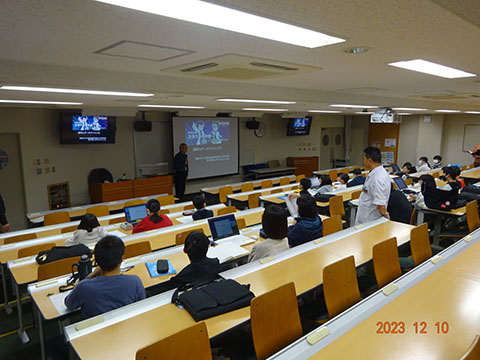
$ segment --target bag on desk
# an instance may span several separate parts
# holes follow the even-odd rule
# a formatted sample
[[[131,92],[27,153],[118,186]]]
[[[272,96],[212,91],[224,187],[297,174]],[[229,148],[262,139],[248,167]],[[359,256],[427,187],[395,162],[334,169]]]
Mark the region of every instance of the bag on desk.
[[[75,257],[80,256],[86,254],[89,258],[92,256],[92,252],[86,245],[82,244],[79,244],[71,246],[56,246],[49,250],[42,251],[37,255],[36,260],[38,264],[43,264],[62,259],[71,257]]]
[[[172,303],[183,306],[188,311],[195,321],[199,321],[241,308],[249,306],[251,299],[256,296],[249,290],[250,285],[242,285],[231,279],[225,279],[220,277],[212,281],[201,284],[188,284],[177,289],[172,296]]]
[[[329,202],[329,199],[334,196],[336,195],[332,194],[323,194],[317,193],[314,195],[314,199],[318,202]]]

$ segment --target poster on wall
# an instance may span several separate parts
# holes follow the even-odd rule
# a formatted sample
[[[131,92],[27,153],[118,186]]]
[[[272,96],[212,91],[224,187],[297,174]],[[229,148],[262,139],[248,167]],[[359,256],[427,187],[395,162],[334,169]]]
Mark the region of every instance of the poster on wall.
[[[391,147],[395,148],[396,146],[396,139],[394,138],[386,138],[385,141],[385,147]]]
[[[393,164],[394,162],[394,152],[381,152],[382,162],[382,164]]]

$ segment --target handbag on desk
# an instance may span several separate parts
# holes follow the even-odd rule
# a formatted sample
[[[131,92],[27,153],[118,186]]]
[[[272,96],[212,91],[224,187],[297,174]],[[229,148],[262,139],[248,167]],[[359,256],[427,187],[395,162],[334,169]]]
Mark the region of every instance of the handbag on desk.
[[[92,256],[92,252],[86,245],[82,244],[79,244],[71,246],[56,246],[52,247],[52,249],[39,252],[36,258],[37,264],[43,264],[62,259],[71,257],[75,257],[79,256],[86,255],[90,258]]]
[[[250,285],[242,285],[231,279],[225,279],[219,276],[217,279],[203,284],[188,284],[178,288],[174,293],[172,297],[172,303],[183,306],[188,311],[195,321],[199,321],[244,307],[249,306],[251,299],[256,296],[249,290]]]

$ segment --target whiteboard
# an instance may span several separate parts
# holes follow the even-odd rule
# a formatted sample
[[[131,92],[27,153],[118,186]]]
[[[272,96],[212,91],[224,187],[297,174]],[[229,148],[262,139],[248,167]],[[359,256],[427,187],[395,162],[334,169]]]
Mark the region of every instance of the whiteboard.
[[[465,152],[469,150],[471,150],[478,144],[480,144],[480,125],[476,124],[466,124],[464,128],[463,145],[463,146],[462,150]]]

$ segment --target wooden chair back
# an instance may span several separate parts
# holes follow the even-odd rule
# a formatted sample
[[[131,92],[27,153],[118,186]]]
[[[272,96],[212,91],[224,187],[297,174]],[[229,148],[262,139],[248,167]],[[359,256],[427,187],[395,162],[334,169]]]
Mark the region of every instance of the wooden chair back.
[[[257,359],[262,360],[267,358],[296,340],[302,336],[302,328],[300,320],[295,287],[294,283],[291,282],[278,288],[256,297],[252,299],[250,309],[251,327],[253,342]]]
[[[395,237],[377,244],[373,246],[372,252],[373,254],[373,264],[375,276],[377,283],[379,289],[386,285],[402,275],[399,260],[397,243],[397,239]]]
[[[249,209],[255,208],[259,207],[259,201],[260,193],[254,193],[248,195],[248,205]]]
[[[212,360],[212,357],[210,343],[208,332],[204,322],[200,322],[189,328],[183,330],[157,342],[141,349],[137,350],[135,360],[154,360],[158,359],[167,360],[185,360],[194,358],[197,360]]]
[[[125,244],[124,259],[131,258],[145,254],[152,252],[151,246],[149,241],[144,241],[140,242],[126,245]]]
[[[345,210],[343,202],[343,197],[339,195],[338,195],[331,197],[329,200],[329,208],[330,216],[339,215],[342,217],[345,216]]]
[[[341,215],[335,215],[333,216],[328,218],[324,220],[323,221],[323,236],[326,236],[342,230],[343,229],[342,220],[340,216]]]
[[[168,209],[160,209],[158,212],[158,214],[163,214],[161,215],[169,214],[170,212],[170,210]]]
[[[187,237],[190,233],[195,231],[199,232],[204,233],[204,232],[203,228],[193,228],[195,229],[190,229],[180,233],[177,233],[175,239],[175,244],[176,246],[184,244]]]
[[[219,197],[220,203],[227,203],[227,195],[233,194],[233,190],[231,186],[225,186],[219,189]]]
[[[478,202],[479,201],[475,200],[468,203],[467,202],[466,209],[466,216],[468,229],[470,233],[474,231],[478,228],[480,227],[480,220],[478,210]]]
[[[133,206],[140,205],[144,204],[144,201],[140,199],[135,199],[137,200],[130,200],[124,203],[124,208],[127,207]]]
[[[70,222],[70,217],[68,212],[66,211],[61,211],[63,212],[59,212],[49,213],[44,215],[44,226],[54,225],[63,223],[67,223]]]
[[[327,266],[323,270],[323,286],[325,301],[329,317],[332,318],[350,307],[359,301],[360,301],[360,296],[355,265],[354,256],[350,256]]]
[[[468,164],[467,168],[470,169],[474,168],[474,164],[473,163],[469,165]]]
[[[305,175],[303,174],[298,175],[296,177],[296,181],[294,182],[299,183],[301,179],[305,178]]]
[[[238,229],[241,230],[247,227],[246,225],[246,221],[245,218],[238,218],[240,219],[236,219],[237,223]]]
[[[361,194],[362,190],[358,190],[351,193],[351,199],[354,200],[359,198]]]
[[[190,210],[195,209],[195,206],[193,204],[189,204],[189,205],[184,206],[184,210]]]
[[[246,192],[253,191],[254,189],[253,183],[249,182],[241,184],[241,192]]]
[[[235,213],[236,211],[236,207],[234,206],[230,206],[226,207],[218,209],[217,214],[218,216],[223,215],[229,214],[231,213]]]
[[[74,232],[76,230],[78,230],[78,225],[73,225],[71,226],[65,227],[61,229],[61,233],[64,234]]]
[[[408,178],[404,180],[406,185],[408,186],[412,185],[413,181],[412,178]]]
[[[480,335],[476,335],[472,343],[465,354],[465,355],[462,356],[460,360],[476,360],[480,359],[480,343],[479,338],[480,340]]]
[[[410,219],[410,225],[415,225],[416,223],[416,209],[414,206],[413,208]]]
[[[96,218],[110,215],[110,213],[109,209],[107,205],[97,205],[99,206],[95,206],[87,208],[85,212],[90,213],[98,217]]]
[[[269,188],[273,187],[273,183],[272,180],[263,180],[261,183],[261,189]]]
[[[37,255],[39,252],[49,250],[56,245],[53,241],[52,243],[48,243],[44,244],[36,245],[24,248],[18,250],[18,258],[29,257],[27,256]]]
[[[332,182],[336,182],[337,180],[338,174],[336,170],[334,169],[333,169],[329,171],[329,176]]]
[[[270,193],[270,194],[281,193],[285,190],[281,189],[273,189]]]
[[[125,216],[122,216],[117,218],[111,219],[109,221],[109,225],[125,222],[126,220]]]
[[[9,244],[24,241],[26,240],[37,239],[37,234],[35,233],[29,233],[27,234],[19,235],[8,237],[4,239],[4,245]]]
[[[410,239],[410,244],[411,252],[414,264],[416,266],[422,263],[426,260],[432,257],[432,252],[428,232],[428,223],[424,223],[418,226],[417,226],[411,230]]]
[[[80,257],[78,256],[76,257],[72,257],[59,260],[44,264],[38,266],[37,275],[37,281],[41,281],[49,279],[63,275],[68,274],[72,272],[72,265],[79,262]]]
[[[461,167],[461,171],[467,170],[467,166],[465,165],[464,165]]]
[[[157,199],[159,202],[161,206],[170,205],[175,203],[175,200],[173,195],[162,195],[164,196],[157,197]]]
[[[432,174],[432,175],[434,179],[438,179],[440,177],[440,173],[441,172],[437,171],[433,173]]]
[[[288,177],[281,177],[279,181],[279,185],[282,186],[290,184],[290,178]]]

